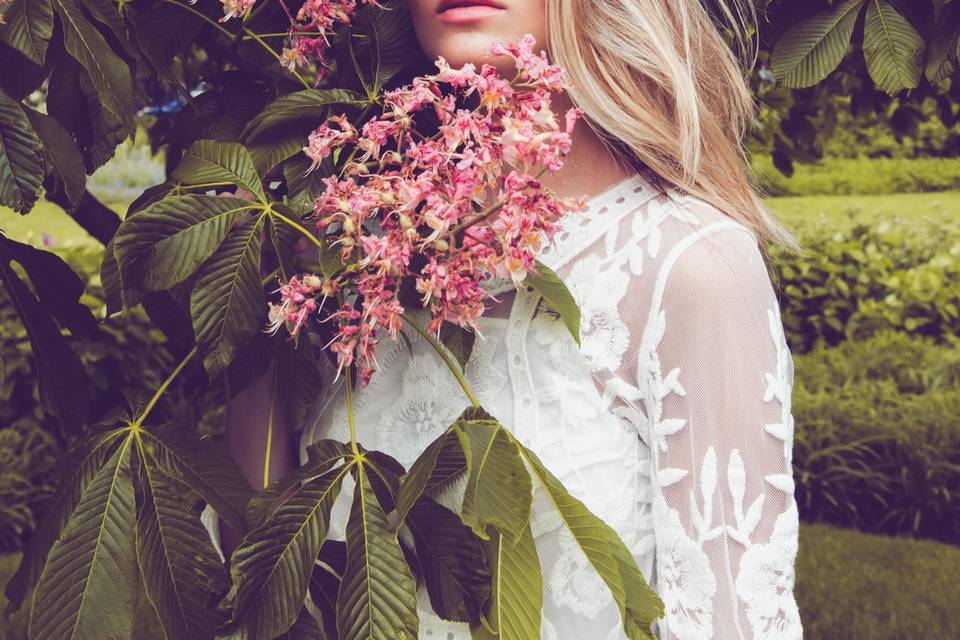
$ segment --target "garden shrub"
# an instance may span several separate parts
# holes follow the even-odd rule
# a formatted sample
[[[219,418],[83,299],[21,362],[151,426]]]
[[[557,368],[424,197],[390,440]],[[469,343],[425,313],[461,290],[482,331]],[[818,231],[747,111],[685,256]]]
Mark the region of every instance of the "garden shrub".
[[[940,346],[929,340],[886,331],[864,341],[850,341],[837,348],[823,348],[795,358],[796,377],[793,400],[795,422],[794,471],[801,517],[809,521],[824,521],[872,532],[913,535],[960,543],[960,354],[956,346]]]
[[[794,174],[788,177],[775,168],[769,156],[758,155],[753,157],[751,164],[761,191],[768,196],[848,195],[867,194],[871,195],[934,192],[960,189],[960,158],[871,158],[867,157],[849,158],[828,157],[815,164],[796,164]]]
[[[960,334],[960,223],[942,218],[910,222],[898,218],[873,225],[861,224],[829,234],[801,233],[805,247],[800,255],[790,255],[774,249],[784,324],[791,349],[803,353],[820,343],[835,345],[849,338],[865,338],[883,329],[893,329],[942,341]]]

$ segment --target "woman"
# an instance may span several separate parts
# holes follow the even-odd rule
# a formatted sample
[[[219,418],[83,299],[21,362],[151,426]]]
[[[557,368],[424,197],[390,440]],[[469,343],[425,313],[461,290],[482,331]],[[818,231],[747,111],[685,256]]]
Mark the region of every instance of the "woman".
[[[485,407],[515,433],[578,498],[619,532],[667,607],[657,626],[660,638],[801,638],[801,626],[793,594],[798,525],[791,467],[793,425],[790,407],[793,366],[764,257],[768,242],[796,246],[793,237],[766,213],[749,180],[740,143],[754,106],[735,56],[697,0],[408,0],[418,39],[428,57],[444,56],[453,66],[486,61],[512,77],[512,61],[488,54],[492,39],[516,40],[530,32],[565,70],[572,87],[556,110],[579,105],[589,126],[579,126],[564,169],[543,179],[560,196],[590,194],[587,214],[569,217],[555,243],[540,256],[566,283],[583,311],[579,349],[556,317],[529,291],[494,290],[500,301],[483,319],[466,376]],[[455,381],[429,346],[412,334],[410,346],[386,341],[377,355],[381,370],[355,397],[359,441],[409,464],[461,413],[466,403]],[[549,506],[536,495],[532,525],[544,574],[543,638],[563,640],[622,638],[621,621],[611,596]],[[230,447],[253,483],[262,483],[262,448],[270,375],[232,401],[228,411]],[[341,386],[330,389],[310,417],[299,442],[302,462],[306,445],[319,438],[348,439]],[[469,639],[468,627],[439,620],[422,597],[421,638]],[[351,491],[347,486],[333,510],[332,537],[342,539]],[[275,447],[270,475],[281,476],[294,466],[294,452]],[[742,14],[724,9],[734,32]],[[277,412],[273,437],[287,428]]]

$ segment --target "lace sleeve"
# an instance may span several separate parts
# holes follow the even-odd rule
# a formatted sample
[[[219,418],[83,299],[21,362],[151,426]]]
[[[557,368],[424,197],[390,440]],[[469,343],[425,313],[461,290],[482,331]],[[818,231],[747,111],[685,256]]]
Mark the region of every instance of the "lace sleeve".
[[[672,224],[660,224],[655,210],[631,221],[629,241],[615,253],[630,256],[623,268],[634,273],[616,311],[630,336],[617,368],[596,373],[614,410],[635,424],[651,450],[652,517],[655,541],[655,585],[667,608],[657,626],[661,639],[802,638],[801,624],[793,593],[798,524],[791,464],[793,425],[790,403],[794,364],[785,340],[776,297],[753,233],[699,200],[653,204],[653,208],[669,209]]]

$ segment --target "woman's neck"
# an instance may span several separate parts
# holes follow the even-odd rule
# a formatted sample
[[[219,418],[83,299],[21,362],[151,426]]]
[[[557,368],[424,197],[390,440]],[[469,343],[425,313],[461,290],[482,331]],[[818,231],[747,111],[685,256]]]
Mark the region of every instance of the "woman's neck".
[[[580,119],[574,128],[571,149],[562,168],[556,172],[547,172],[541,178],[541,182],[560,197],[583,196],[590,197],[599,193],[633,173],[633,169],[617,158],[601,139],[584,121]],[[561,122],[565,112],[574,105],[566,94],[553,96],[552,104],[554,110]]]

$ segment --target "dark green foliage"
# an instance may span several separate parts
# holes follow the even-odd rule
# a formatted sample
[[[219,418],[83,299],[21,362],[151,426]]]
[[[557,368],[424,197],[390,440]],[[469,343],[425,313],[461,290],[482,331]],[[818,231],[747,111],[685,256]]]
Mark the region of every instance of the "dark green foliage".
[[[807,520],[820,520],[874,532],[916,535],[960,544],[960,341],[950,346],[938,346],[931,341],[885,330],[865,341],[849,341],[833,349],[822,349],[795,357],[796,377],[793,402],[795,422],[794,466],[800,516]]]

